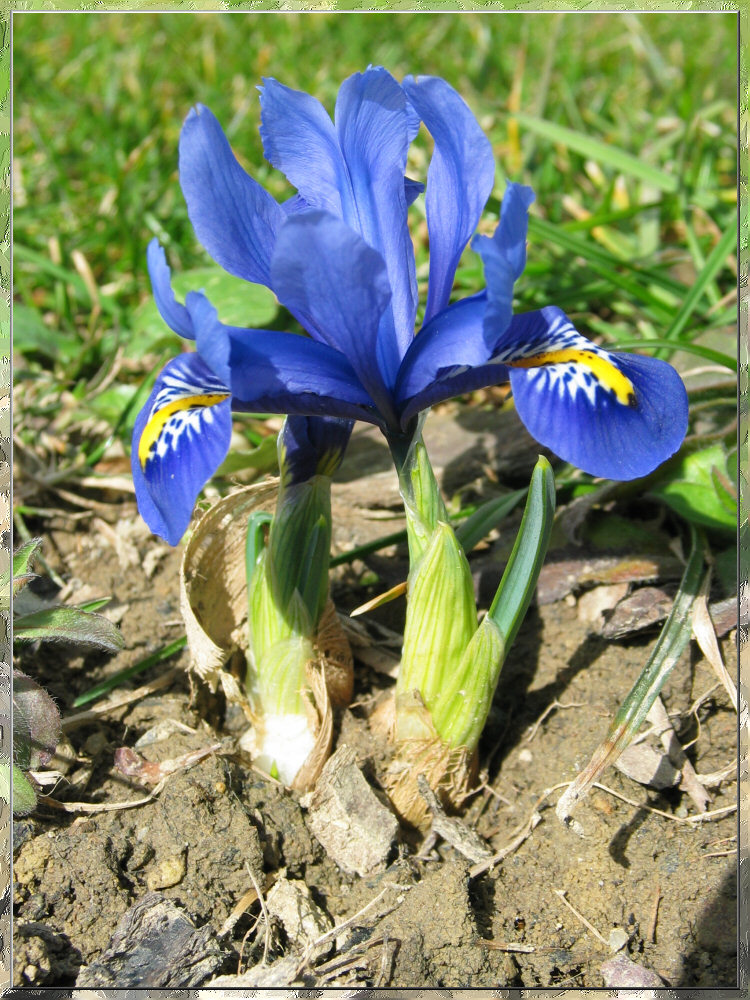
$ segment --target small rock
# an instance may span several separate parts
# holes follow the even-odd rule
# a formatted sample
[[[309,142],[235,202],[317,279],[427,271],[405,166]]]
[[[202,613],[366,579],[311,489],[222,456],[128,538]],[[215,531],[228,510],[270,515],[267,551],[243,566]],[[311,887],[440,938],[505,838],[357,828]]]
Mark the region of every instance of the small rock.
[[[197,986],[216,973],[227,957],[219,946],[209,925],[196,929],[186,915],[174,904],[157,893],[150,892],[131,907],[123,916],[107,948],[94,963],[81,969],[76,984],[78,990],[97,987],[111,988],[156,987],[187,988]]]
[[[333,926],[331,919],[312,899],[309,889],[303,880],[280,877],[268,893],[266,899],[266,905],[270,914],[278,919],[282,924],[289,940],[301,950],[305,950]]]
[[[609,948],[614,952],[620,951],[628,943],[630,935],[621,927],[616,927],[611,930],[608,939]]]
[[[148,872],[146,879],[147,889],[152,890],[172,887],[180,883],[186,874],[186,859],[185,852],[165,858],[152,870]]]
[[[577,603],[578,620],[585,624],[591,625],[594,629],[599,630],[604,621],[603,612],[612,610],[627,594],[629,587],[627,582],[598,586],[580,596]]]
[[[615,762],[615,766],[619,771],[638,783],[657,789],[671,788],[678,784],[681,778],[681,773],[671,762],[665,753],[661,753],[644,743],[628,746]]]
[[[366,781],[357,765],[355,751],[343,744],[325,765],[310,799],[308,821],[311,830],[332,859],[347,873],[365,875],[385,865],[398,834],[398,821],[391,811],[382,804]]]
[[[638,965],[623,955],[618,955],[602,964],[600,968],[606,987],[613,988],[661,989],[667,984],[655,973]],[[641,993],[641,997],[645,1000],[645,996]]]
[[[273,987],[291,986],[297,979],[297,971],[300,959],[297,954],[285,956],[268,965],[259,964],[239,975],[224,975],[207,982],[202,989],[197,991],[196,1000],[228,1000],[237,996],[235,992],[229,994],[222,991],[227,990],[233,991],[250,988],[264,988],[263,997],[283,998],[283,1000],[297,1000],[300,991],[273,989]]]
[[[667,617],[673,605],[673,597],[661,588],[651,587],[641,587],[619,603],[600,630],[604,638],[613,639],[621,638],[631,633],[659,623]]]

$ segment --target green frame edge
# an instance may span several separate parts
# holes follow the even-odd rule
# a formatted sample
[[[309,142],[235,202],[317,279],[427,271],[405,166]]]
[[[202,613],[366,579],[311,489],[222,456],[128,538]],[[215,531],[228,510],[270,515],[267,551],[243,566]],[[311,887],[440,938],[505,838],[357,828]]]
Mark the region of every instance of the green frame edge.
[[[0,331],[0,571],[9,564],[12,548],[12,443],[11,364],[12,229],[11,194],[12,26],[13,14],[50,11],[91,13],[156,11],[175,12],[219,11],[246,12],[325,12],[333,13],[473,11],[490,13],[527,13],[545,11],[590,13],[626,11],[736,13],[738,22],[738,303],[738,359],[739,363],[738,454],[740,494],[740,522],[738,534],[739,625],[738,629],[739,693],[742,705],[747,706],[750,690],[750,530],[748,526],[750,462],[750,294],[748,282],[750,218],[749,167],[750,85],[747,60],[750,53],[750,4],[738,0],[703,2],[699,0],[624,0],[593,3],[588,0],[443,0],[253,0],[165,0],[70,0],[0,0]],[[750,987],[750,912],[750,825],[741,803],[749,801],[748,751],[750,742],[750,721],[746,706],[738,721],[739,763],[738,799],[739,924],[737,988],[704,991],[717,997],[746,996]],[[0,799],[0,944],[0,993],[12,989],[12,847],[12,819],[10,803]],[[12,612],[0,611],[0,753],[7,762],[11,756],[11,714]],[[615,997],[617,991],[607,990],[596,993]],[[532,996],[538,991],[525,989],[524,994]]]

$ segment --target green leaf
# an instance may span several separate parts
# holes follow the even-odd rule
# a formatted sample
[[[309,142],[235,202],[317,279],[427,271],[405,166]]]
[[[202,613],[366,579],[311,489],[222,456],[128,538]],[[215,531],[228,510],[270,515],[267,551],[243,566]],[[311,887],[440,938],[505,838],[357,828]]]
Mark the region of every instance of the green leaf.
[[[279,308],[276,298],[265,286],[249,283],[217,268],[208,267],[173,274],[172,284],[178,301],[184,301],[187,292],[202,290],[217,310],[220,319],[225,325],[264,329],[272,322]],[[132,355],[147,350],[152,350],[163,341],[165,335],[174,340],[174,336],[164,323],[153,300],[149,300],[137,309],[133,316],[132,336],[128,352]]]
[[[106,606],[112,600],[111,596],[106,596],[106,597],[95,599],[74,606],[80,610],[87,612],[95,612]]]
[[[527,501],[521,525],[507,565],[488,615],[497,626],[503,638],[506,654],[512,643],[529,606],[546,553],[550,538],[555,508],[555,491],[554,474],[549,462],[541,455],[533,472]]]
[[[232,475],[251,468],[256,470],[258,474],[275,472],[278,466],[276,434],[272,434],[264,438],[256,448],[248,451],[242,451],[232,450],[214,475],[217,477]]]
[[[75,608],[61,606],[40,611],[25,615],[14,621],[14,638],[23,641],[59,641],[92,645],[114,653],[124,647],[124,640],[119,630],[105,617]]]
[[[249,591],[251,580],[255,572],[258,559],[265,547],[265,539],[267,535],[267,530],[273,519],[272,513],[264,511],[252,513],[248,520],[245,554],[246,578]]]
[[[37,768],[47,763],[54,753],[60,736],[61,729],[59,712],[55,703],[49,694],[37,683],[21,671],[13,669],[13,693],[12,697],[13,715],[14,761],[24,768]]]
[[[624,725],[623,742],[626,746],[645,718],[668,676],[689,643],[692,632],[692,613],[693,605],[701,589],[705,575],[704,568],[704,548],[698,533],[691,528],[691,552],[672,609],[646,665],[618,712],[612,727],[613,731]]]
[[[670,471],[669,476],[659,481],[648,492],[665,503],[689,522],[724,531],[736,532],[737,524],[737,505],[736,496],[732,496],[732,486],[727,487],[727,475],[734,462],[735,452],[728,452],[723,443],[717,443],[685,455]]]
[[[688,645],[692,634],[693,605],[705,583],[707,573],[704,569],[704,544],[697,531],[691,526],[691,550],[672,609],[646,665],[616,714],[606,737],[596,749],[589,762],[558,802],[557,815],[564,819],[570,817],[569,808],[583,798],[605,768],[616,760],[632,740],[661,690],[667,678]]]
[[[171,657],[186,647],[188,638],[184,635],[129,667],[125,668],[84,692],[75,699],[72,704],[72,708],[78,708],[98,698],[114,689],[123,682],[139,674]]]
[[[12,768],[12,802],[13,814],[17,816],[23,816],[32,812],[37,805],[37,796],[31,781],[15,763]],[[3,761],[0,765],[3,798],[7,801],[9,797],[4,788],[8,782],[7,776],[8,768],[7,762]]]
[[[674,302],[673,283],[659,275],[643,270],[602,250],[591,241],[567,232],[561,227],[535,216],[529,216],[529,236],[540,240],[547,244],[555,244],[570,255],[581,257],[589,268],[604,277],[612,287],[620,289],[648,307],[650,315],[660,324],[668,324],[673,317],[673,311],[665,300],[666,295]],[[654,294],[650,286],[653,282],[659,284],[661,295]],[[685,295],[687,286],[679,286]]]
[[[13,555],[13,578],[29,574],[31,561],[34,555],[41,544],[41,538],[32,538],[20,546]]]

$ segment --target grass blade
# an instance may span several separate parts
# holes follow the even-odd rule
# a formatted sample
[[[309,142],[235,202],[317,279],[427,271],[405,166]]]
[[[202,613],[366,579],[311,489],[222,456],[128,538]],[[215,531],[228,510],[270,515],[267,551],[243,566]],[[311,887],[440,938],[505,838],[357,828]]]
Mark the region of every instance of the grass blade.
[[[689,290],[680,308],[674,317],[665,335],[665,340],[676,340],[681,334],[694,311],[701,297],[711,284],[715,276],[725,264],[727,257],[736,245],[737,237],[737,230],[736,225],[732,225],[724,233],[711,252],[702,271],[693,285]]]
[[[120,671],[78,696],[72,703],[72,707],[77,708],[89,703],[112,690],[128,679],[167,659],[187,646],[187,636],[182,636],[131,666]]]
[[[456,528],[456,535],[459,542],[467,554],[503,519],[514,509],[527,493],[527,489],[515,491],[507,495],[487,502],[483,505]]]
[[[736,358],[711,348],[689,342],[677,342],[663,338],[649,338],[650,339],[616,341],[608,346],[615,350],[653,350],[666,349],[673,352],[678,350],[693,354],[734,371],[738,370]]]
[[[704,583],[708,570],[704,569],[704,544],[697,531],[691,527],[691,551],[672,609],[646,665],[617,713],[605,739],[597,748],[588,764],[560,798],[556,807],[558,818],[569,824],[573,807],[584,798],[605,767],[613,763],[629,744],[648,713],[671,671],[688,645],[692,632],[693,607]]]

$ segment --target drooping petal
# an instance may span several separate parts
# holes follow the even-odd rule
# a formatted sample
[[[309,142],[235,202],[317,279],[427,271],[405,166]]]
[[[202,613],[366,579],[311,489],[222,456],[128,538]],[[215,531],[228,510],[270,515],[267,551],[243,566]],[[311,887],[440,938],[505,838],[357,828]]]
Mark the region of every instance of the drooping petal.
[[[171,272],[166,260],[165,252],[155,237],[149,244],[147,250],[147,263],[155,302],[162,319],[177,334],[188,339],[194,339],[194,332],[191,319],[184,305],[177,302],[171,286]]]
[[[153,390],[136,420],[133,434],[131,463],[139,511],[151,530],[172,545],[176,545],[187,528],[198,494],[226,456],[231,438],[231,418],[229,390],[197,354],[184,354],[169,362],[159,375]]]
[[[416,272],[413,248],[407,222],[407,206],[404,180],[411,122],[403,89],[387,71],[380,67],[371,67],[363,73],[350,76],[340,87],[335,107],[335,126],[351,185],[353,205],[344,204],[344,220],[362,235],[366,243],[378,251],[385,263],[392,294],[391,306],[383,315],[381,339],[384,351],[389,354],[388,363],[393,385],[398,365],[413,337],[417,300]]]
[[[430,271],[425,323],[442,310],[448,303],[458,261],[468,241],[474,232],[494,182],[494,165],[491,145],[465,102],[447,82],[438,77],[406,77],[403,86],[409,101],[433,136],[435,147],[428,172],[426,203],[430,248]]]
[[[260,134],[266,159],[284,174],[310,207],[322,209],[342,217],[342,199],[350,198],[346,168],[332,121],[322,104],[317,99],[306,93],[289,88],[272,78],[264,78],[260,91],[261,113]]]
[[[329,417],[309,417],[293,415],[286,418],[279,439],[279,463],[281,476],[285,485],[304,482],[318,475],[332,476],[342,461],[353,427],[353,421]]]
[[[474,238],[472,247],[482,258],[489,303],[485,321],[485,338],[490,349],[510,324],[512,313],[513,286],[525,268],[528,219],[528,209],[535,197],[531,187],[509,182],[502,200],[500,221],[492,237],[479,235]]]
[[[180,136],[179,163],[180,182],[187,205],[190,219],[198,239],[213,259],[229,272],[248,281],[269,285],[269,267],[277,229],[285,217],[283,210],[269,194],[245,172],[236,159],[218,121],[206,107],[199,105],[188,114]]]
[[[203,294],[192,292],[185,299],[194,324],[198,351],[218,376],[231,390],[236,411],[323,415],[363,420],[377,424],[383,423],[372,399],[361,384],[348,360],[337,350],[306,337],[290,333],[227,327],[220,322],[215,309]]]
[[[359,235],[334,216],[317,211],[291,216],[280,230],[271,270],[275,290],[279,299],[314,337],[345,355],[359,379],[387,420],[393,419],[393,408],[384,370],[387,361],[381,351],[383,336],[380,320],[390,300],[390,290],[383,260]]]
[[[546,307],[539,311],[514,317],[495,358],[508,367],[517,413],[531,434],[562,458],[592,475],[625,481],[647,475],[679,448],[687,429],[688,407],[686,389],[676,371],[664,361],[639,355],[607,352],[580,335],[558,307]]]

